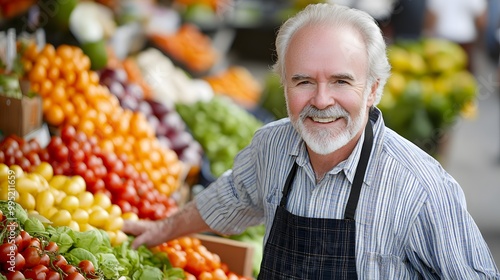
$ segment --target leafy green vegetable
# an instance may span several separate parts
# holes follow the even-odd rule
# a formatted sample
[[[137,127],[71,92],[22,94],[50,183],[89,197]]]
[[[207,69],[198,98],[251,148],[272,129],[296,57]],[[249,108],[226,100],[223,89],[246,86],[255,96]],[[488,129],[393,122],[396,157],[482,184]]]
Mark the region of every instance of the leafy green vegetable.
[[[0,209],[4,215],[17,221],[19,225],[24,226],[24,224],[28,218],[27,212],[25,211],[21,205],[16,202],[12,200],[0,200]]]
[[[34,217],[29,217],[25,222],[23,226],[24,230],[31,234],[31,235],[44,234],[46,233],[45,227],[42,222],[38,219]]]
[[[74,248],[66,254],[65,255],[65,256],[70,263],[78,264],[79,263],[83,260],[87,260],[91,261],[95,268],[95,269],[99,269],[99,265],[97,257],[89,251],[83,248]]]
[[[118,279],[121,275],[122,267],[114,254],[110,253],[98,253],[96,256],[98,260],[99,266],[103,274],[106,279]]]

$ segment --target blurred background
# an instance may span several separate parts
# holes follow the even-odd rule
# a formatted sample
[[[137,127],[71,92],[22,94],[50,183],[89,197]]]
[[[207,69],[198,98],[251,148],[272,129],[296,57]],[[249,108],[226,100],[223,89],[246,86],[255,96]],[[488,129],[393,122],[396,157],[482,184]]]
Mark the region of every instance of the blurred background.
[[[379,105],[387,125],[439,160],[461,185],[467,198],[468,208],[489,245],[496,262],[500,264],[500,0],[208,0],[39,0],[0,0],[0,98],[26,98],[21,86],[10,88],[12,80],[27,81],[29,91],[35,96],[34,105],[40,111],[24,109],[20,118],[14,118],[8,108],[0,107],[0,139],[14,136],[39,141],[38,150],[14,154],[13,148],[0,144],[0,163],[19,164],[27,172],[42,160],[51,163],[55,174],[82,175],[91,193],[103,192],[125,212],[132,212],[140,218],[159,219],[177,209],[229,168],[236,153],[248,143],[255,129],[267,122],[287,116],[283,94],[276,76],[270,70],[274,60],[274,38],[280,24],[310,3],[331,2],[364,10],[376,19],[387,42],[392,72]],[[106,175],[87,162],[80,169],[45,150],[68,126],[82,132],[104,151],[121,155],[124,163],[145,174],[144,178],[166,202],[156,211],[118,193],[104,179]],[[257,247],[253,273],[257,273],[263,230],[255,228],[239,236],[226,237],[251,243]],[[158,203],[139,190],[139,183],[131,182],[130,191],[153,203]]]

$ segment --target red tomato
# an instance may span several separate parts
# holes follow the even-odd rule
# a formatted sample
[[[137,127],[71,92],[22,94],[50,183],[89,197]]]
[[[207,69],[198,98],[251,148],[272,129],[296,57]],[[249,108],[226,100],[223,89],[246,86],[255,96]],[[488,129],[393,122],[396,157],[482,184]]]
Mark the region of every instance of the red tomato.
[[[72,273],[71,273],[65,277],[64,276],[64,280],[85,280],[85,277],[81,274],[78,272],[74,272]]]
[[[7,280],[19,280],[28,278],[24,275],[24,274],[19,271],[9,271],[6,275]]]
[[[18,249],[16,245],[14,244],[6,243],[2,243],[4,244],[0,245],[0,262],[4,263],[10,261],[11,256],[14,257],[18,253]]]
[[[44,253],[43,253],[40,258],[40,260],[39,264],[46,266],[49,266],[50,264],[50,258],[48,254]]]
[[[84,275],[94,275],[95,273],[95,268],[92,262],[88,260],[82,260],[78,265],[79,269],[80,268]]]
[[[40,255],[40,251],[38,248],[29,246],[24,250],[21,253],[25,259],[25,267],[28,268],[34,267],[40,263],[41,256]]]
[[[23,230],[20,233],[20,235],[22,239],[21,245],[19,247],[19,251],[21,251],[22,252],[25,248],[29,246],[31,239],[31,237],[29,233]]]
[[[46,274],[46,276],[45,280],[60,280],[61,278],[61,274],[58,272],[53,270],[49,270]]]
[[[55,260],[52,261],[52,264],[57,267],[62,268],[62,266],[67,265],[68,263],[67,261],[63,255],[57,255],[55,259]]]
[[[64,126],[66,127],[62,128],[60,135],[61,135],[61,140],[62,138],[63,142],[67,143],[72,142],[75,137],[76,133],[76,129],[72,126]]]
[[[17,253],[15,259],[15,269],[21,271],[25,266],[25,260],[22,254],[21,253]]]
[[[45,272],[41,272],[37,274],[37,273],[35,270],[31,269],[25,269],[23,272],[23,273],[26,278],[26,279],[39,280],[45,280],[46,276],[46,274]]]
[[[51,252],[58,252],[59,248],[56,242],[52,241],[48,241],[50,242],[44,247],[44,250]]]
[[[36,237],[32,237],[30,241],[28,246],[30,247],[34,247],[38,249],[42,249],[41,244],[41,243],[40,239]]]
[[[72,273],[77,272],[77,268],[74,266],[70,264],[67,264],[59,266],[64,273],[68,274],[68,275]]]
[[[49,270],[47,266],[40,264],[38,264],[31,268],[32,270],[36,272],[37,275],[41,273],[47,273]]]

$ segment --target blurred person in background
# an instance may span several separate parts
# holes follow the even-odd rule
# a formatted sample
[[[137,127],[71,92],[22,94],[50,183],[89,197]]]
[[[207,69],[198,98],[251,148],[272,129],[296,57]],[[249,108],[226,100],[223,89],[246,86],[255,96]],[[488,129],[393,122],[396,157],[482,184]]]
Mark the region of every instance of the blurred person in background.
[[[500,38],[498,38],[497,32],[500,27],[500,0],[488,0],[488,14],[487,25],[485,29],[484,34],[485,43],[489,57],[496,63],[499,63],[500,49],[500,44],[499,42]]]
[[[474,52],[476,44],[479,40],[481,31],[486,27],[488,15],[487,0],[427,0],[427,12],[425,28],[428,36],[441,38],[449,40],[459,44],[466,52],[468,56],[468,60],[467,69],[474,74]]]
[[[395,4],[390,19],[390,26],[389,35],[393,40],[397,40],[401,39],[406,40],[415,40],[421,37],[423,32],[428,0],[398,0]]]
[[[230,235],[240,233],[250,226],[265,223],[263,259],[258,279],[438,279],[500,279],[500,274],[487,245],[473,219],[467,210],[465,196],[459,184],[435,159],[412,143],[385,126],[383,114],[376,106],[380,101],[390,69],[385,42],[380,29],[373,18],[365,12],[343,6],[323,3],[309,6],[284,23],[277,35],[275,72],[280,76],[287,102],[288,117],[267,124],[256,132],[250,144],[235,157],[233,166],[177,212],[163,220],[152,221],[144,220],[125,222],[123,231],[137,236],[133,242],[134,249],[140,245],[155,246],[172,239],[198,232],[210,231]]]

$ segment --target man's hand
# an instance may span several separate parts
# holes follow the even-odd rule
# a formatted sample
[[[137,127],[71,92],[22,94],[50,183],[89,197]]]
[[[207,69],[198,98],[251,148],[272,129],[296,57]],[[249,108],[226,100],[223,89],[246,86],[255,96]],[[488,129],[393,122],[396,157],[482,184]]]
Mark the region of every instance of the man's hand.
[[[132,244],[132,249],[137,249],[141,245],[145,245],[148,247],[153,247],[161,244],[167,241],[166,239],[168,235],[165,233],[166,227],[166,220],[151,221],[149,220],[137,220],[139,221],[126,220],[122,229],[123,232],[136,236]]]
[[[176,238],[204,231],[210,231],[210,227],[205,222],[200,215],[197,209],[194,201],[189,201],[182,209],[165,219],[156,221],[144,220],[134,221],[126,220],[122,229],[123,232],[136,236],[136,237],[132,244],[132,248],[136,249],[138,247],[143,244],[150,248]]]

